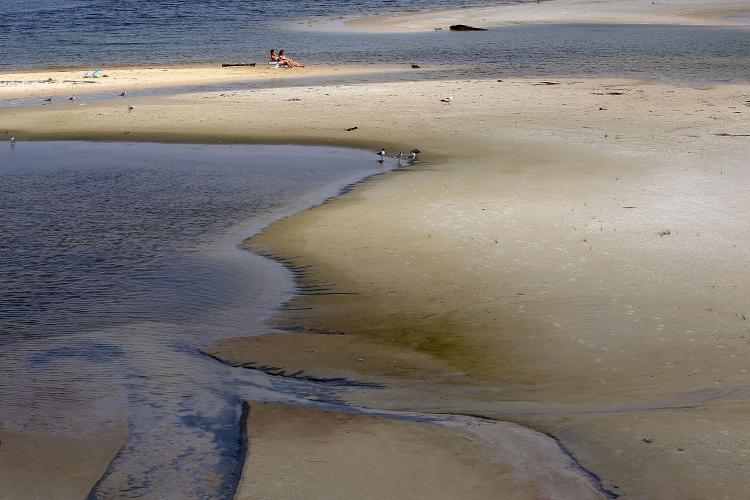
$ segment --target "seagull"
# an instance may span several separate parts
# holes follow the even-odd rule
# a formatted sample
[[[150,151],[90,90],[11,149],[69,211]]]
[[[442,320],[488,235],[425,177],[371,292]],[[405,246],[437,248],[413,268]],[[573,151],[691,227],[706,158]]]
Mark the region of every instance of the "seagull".
[[[385,149],[383,148],[381,148],[380,152],[377,153],[379,157],[379,160],[377,160],[381,163],[383,163],[386,153]]]
[[[76,96],[72,96],[68,99],[71,101],[74,101],[76,98]]]
[[[126,93],[128,92],[124,91],[119,94],[122,97],[124,97],[128,94]]]
[[[408,157],[409,162],[410,161],[413,161],[417,159],[417,154],[413,149]]]
[[[440,102],[447,103],[451,103],[453,100],[453,96],[451,95],[448,96],[440,99]]]
[[[16,138],[13,136],[11,136],[10,139],[10,143],[11,145],[15,145],[16,143]]]

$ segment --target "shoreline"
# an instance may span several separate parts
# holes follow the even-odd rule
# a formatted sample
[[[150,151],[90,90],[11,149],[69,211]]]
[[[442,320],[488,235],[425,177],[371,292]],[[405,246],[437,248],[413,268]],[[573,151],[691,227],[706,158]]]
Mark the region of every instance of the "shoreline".
[[[746,140],[717,134],[746,134],[747,85],[728,84],[699,89],[621,79],[558,79],[558,86],[537,86],[538,79],[515,78],[500,82],[487,80],[392,83],[239,91],[223,96],[216,92],[136,100],[134,114],[125,114],[118,103],[98,103],[85,108],[0,110],[0,117],[22,137],[95,138],[164,138],[224,141],[322,143],[392,149],[419,146],[425,153],[419,167],[372,180],[323,205],[274,224],[251,241],[252,247],[314,268],[338,294],[298,296],[293,305],[316,311],[310,319],[288,310],[275,325],[301,328],[300,333],[282,333],[264,338],[239,339],[216,347],[213,352],[226,360],[262,363],[311,374],[352,372],[358,380],[387,382],[388,392],[354,389],[345,396],[351,405],[383,408],[452,406],[474,414],[527,422],[539,431],[551,432],[608,486],[633,494],[668,494],[687,484],[700,494],[726,475],[740,477],[743,470],[708,444],[713,440],[732,450],[731,436],[702,433],[695,425],[700,409],[658,414],[649,408],[603,416],[593,406],[680,395],[688,375],[691,389],[727,394],[710,405],[711,427],[719,430],[736,411],[726,400],[743,395],[731,390],[744,382],[741,340],[733,333],[742,289],[702,289],[703,283],[742,273],[731,262],[743,262],[741,231],[731,223],[743,217],[715,220],[712,215],[721,209],[743,214],[744,207],[730,201],[740,199],[745,174],[740,164],[750,148]],[[581,414],[539,412],[525,417],[501,407],[504,401],[524,401],[527,408],[566,403],[581,405]],[[697,325],[709,332],[719,314],[723,331],[703,336],[684,331]],[[710,370],[718,366],[733,387],[717,388]],[[452,91],[457,98],[448,106],[438,98]],[[671,473],[667,480],[652,473],[662,466]],[[679,300],[694,306],[686,312],[674,309]],[[265,119],[248,122],[248,109]],[[305,355],[320,343],[326,351]],[[669,238],[656,235],[666,227],[672,230]],[[683,434],[696,441],[680,443]]]
[[[647,3],[636,0],[606,0],[595,2],[588,0],[546,0],[539,2],[493,6],[486,6],[370,16],[325,22],[310,22],[306,28],[337,32],[388,33],[428,32],[437,29],[446,29],[455,23],[487,28],[515,25],[544,24],[636,24],[695,26],[714,26],[743,27],[750,26],[750,8],[746,3],[736,0],[720,0],[707,7],[704,2],[689,0],[680,3],[668,2]]]
[[[405,65],[364,66],[360,65],[335,65],[288,69],[270,67],[265,61],[254,67],[223,67],[205,64],[187,65],[180,64],[166,65],[119,66],[101,70],[107,77],[95,78],[83,78],[83,74],[91,71],[76,68],[0,70],[0,100],[8,101],[25,99],[80,95],[95,95],[118,94],[123,91],[132,92],[167,90],[177,87],[186,89],[203,86],[208,87],[222,85],[303,79],[312,80],[336,76],[349,77],[395,73],[406,71]],[[68,103],[63,98],[63,104],[75,105],[79,103]]]

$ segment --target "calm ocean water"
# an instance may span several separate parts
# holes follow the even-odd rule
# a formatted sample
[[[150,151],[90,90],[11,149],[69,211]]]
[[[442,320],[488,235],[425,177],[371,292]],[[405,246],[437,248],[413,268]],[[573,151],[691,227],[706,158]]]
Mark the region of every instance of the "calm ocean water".
[[[199,353],[197,348],[221,337],[249,335],[266,331],[263,321],[293,290],[291,278],[281,265],[238,248],[239,242],[271,220],[298,211],[337,193],[343,186],[382,170],[373,153],[339,148],[282,146],[222,146],[65,142],[26,142],[0,150],[0,430],[8,432],[47,432],[84,437],[117,416],[127,415],[129,440],[95,490],[92,498],[230,498],[242,460],[239,444],[239,420],[241,399],[275,399],[317,394],[336,401],[331,388],[312,387],[302,381],[276,380],[252,371],[229,367]]]
[[[333,34],[299,29],[299,20],[311,18],[333,18],[371,13],[487,3],[515,3],[520,0],[479,1],[435,0],[322,0],[301,2],[292,0],[35,0],[0,0],[0,68],[57,67],[80,67],[87,70],[114,65],[161,63],[263,61],[269,48],[283,47],[303,62],[348,64],[415,63],[437,65],[437,72],[412,73],[408,78],[433,78],[572,75],[635,76],[665,80],[696,81],[750,80],[750,27],[735,28],[660,26],[602,26],[598,25],[510,26],[477,33],[451,33],[445,30],[418,34]]]

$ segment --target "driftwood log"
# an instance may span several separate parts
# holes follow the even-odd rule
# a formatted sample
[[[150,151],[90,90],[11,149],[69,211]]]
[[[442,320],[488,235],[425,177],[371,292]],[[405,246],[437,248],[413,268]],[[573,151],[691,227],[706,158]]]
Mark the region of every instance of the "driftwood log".
[[[223,67],[252,67],[256,66],[256,63],[224,63],[220,66]]]
[[[483,28],[479,28],[461,24],[456,24],[458,25],[451,25],[449,29],[452,31],[487,31],[487,29]]]

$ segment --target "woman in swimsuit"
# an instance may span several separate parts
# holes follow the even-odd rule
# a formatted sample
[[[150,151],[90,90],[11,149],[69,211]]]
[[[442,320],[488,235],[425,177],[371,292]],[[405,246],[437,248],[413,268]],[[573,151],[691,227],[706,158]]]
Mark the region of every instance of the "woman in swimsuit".
[[[278,60],[280,66],[287,66],[293,68],[301,68],[305,67],[305,66],[287,57],[284,49],[279,49]]]

